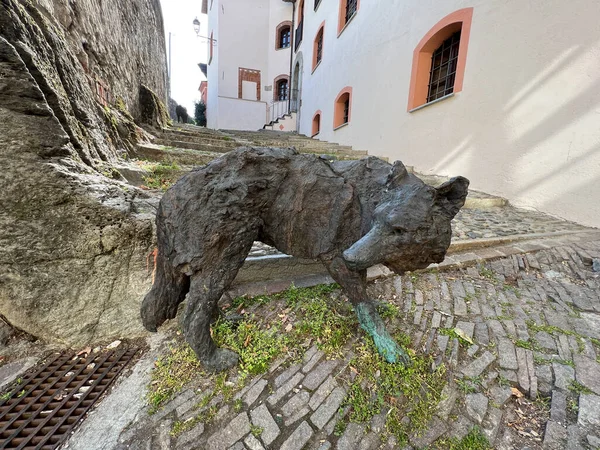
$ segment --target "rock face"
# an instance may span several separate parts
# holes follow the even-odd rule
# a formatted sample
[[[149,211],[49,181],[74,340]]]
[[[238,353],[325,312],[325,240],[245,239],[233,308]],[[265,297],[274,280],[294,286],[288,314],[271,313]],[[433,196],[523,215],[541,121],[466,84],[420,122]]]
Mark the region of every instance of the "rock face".
[[[145,193],[125,184],[114,166],[119,164],[119,156],[126,153],[131,143],[143,135],[126,111],[128,106],[136,118],[140,116],[139,97],[140,82],[145,82],[161,95],[164,91],[165,67],[162,20],[157,0],[106,2],[95,0],[29,2],[25,0],[3,0],[0,4],[0,211],[0,313],[13,325],[37,337],[70,345],[81,345],[92,341],[143,333],[139,317],[139,305],[150,284],[149,256],[154,245],[153,224],[156,202]],[[95,80],[101,76],[110,93],[101,98]],[[77,51],[77,42],[87,56]]]

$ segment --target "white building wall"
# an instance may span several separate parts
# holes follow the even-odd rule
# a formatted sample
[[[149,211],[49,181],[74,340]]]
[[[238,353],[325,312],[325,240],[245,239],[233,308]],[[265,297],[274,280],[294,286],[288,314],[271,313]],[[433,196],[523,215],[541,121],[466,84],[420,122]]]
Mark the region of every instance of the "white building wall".
[[[289,73],[289,51],[275,51],[275,31],[278,24],[285,20],[291,20],[292,5],[281,0],[213,0],[212,9],[209,1],[209,34],[212,29],[217,42],[213,58],[208,70],[209,99],[208,103],[208,128],[256,130],[264,126],[267,119],[267,107],[273,100],[272,84],[275,77],[283,73]],[[250,105],[248,99],[239,99],[239,68],[259,70],[261,75],[260,86],[261,98]],[[245,83],[244,91],[247,95],[251,88]]]
[[[338,38],[337,34],[338,1],[323,1],[315,14],[311,0],[306,1],[303,45],[299,48],[304,62],[299,132],[310,135],[313,113],[322,110],[320,139],[351,145],[394,160],[399,159],[423,172],[467,176],[471,181],[471,187],[506,197],[514,204],[531,207],[592,226],[600,226],[600,39],[600,3],[595,0],[532,0],[525,2],[498,0],[419,0],[393,1],[383,6],[381,2],[362,1],[358,13]],[[407,109],[413,50],[424,35],[444,16],[464,7],[474,7],[463,89],[452,97],[411,113]],[[333,132],[333,101],[344,86],[353,87],[351,123]],[[325,25],[323,61],[311,76],[312,45],[317,29],[324,19]]]

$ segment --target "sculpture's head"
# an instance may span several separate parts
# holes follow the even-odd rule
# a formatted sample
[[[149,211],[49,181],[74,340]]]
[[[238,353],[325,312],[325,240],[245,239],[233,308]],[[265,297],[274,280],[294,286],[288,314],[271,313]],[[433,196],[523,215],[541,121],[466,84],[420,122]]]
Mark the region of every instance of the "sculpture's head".
[[[408,175],[402,163],[396,162],[388,179],[388,193],[374,211],[373,225],[370,231],[342,254],[348,268],[355,270],[363,270],[381,262],[396,273],[425,268],[430,264],[443,261],[451,240],[451,221],[465,203],[469,182],[465,177],[456,177],[436,188],[426,185],[412,175]]]

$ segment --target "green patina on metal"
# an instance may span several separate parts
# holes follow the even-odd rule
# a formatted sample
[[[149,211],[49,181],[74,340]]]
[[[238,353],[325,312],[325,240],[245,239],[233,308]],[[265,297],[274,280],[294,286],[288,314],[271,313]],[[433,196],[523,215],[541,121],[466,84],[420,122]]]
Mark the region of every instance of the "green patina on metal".
[[[387,330],[381,318],[376,311],[374,305],[370,303],[363,302],[358,304],[355,308],[358,319],[361,326],[373,339],[376,347],[381,356],[389,363],[400,363],[406,365],[410,365],[411,361],[407,352],[396,343]]]

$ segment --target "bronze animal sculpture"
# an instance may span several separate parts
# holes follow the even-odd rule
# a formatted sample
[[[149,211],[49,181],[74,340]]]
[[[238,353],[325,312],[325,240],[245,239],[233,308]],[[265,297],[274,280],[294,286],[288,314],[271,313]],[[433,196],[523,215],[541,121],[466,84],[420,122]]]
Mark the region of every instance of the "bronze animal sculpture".
[[[434,189],[407,171],[401,162],[390,164],[372,156],[358,161],[332,161],[313,155],[299,154],[293,149],[263,148],[241,148],[187,174],[164,194],[157,212],[158,252],[154,285],[143,301],[141,315],[146,328],[153,332],[166,320],[175,317],[178,306],[187,297],[187,304],[182,319],[184,335],[206,369],[219,372],[237,363],[237,353],[216,346],[210,335],[210,325],[218,315],[217,302],[233,281],[255,241],[261,241],[287,254],[303,258],[320,259],[334,280],[340,284],[353,304],[361,325],[373,338],[379,352],[390,362],[410,362],[407,353],[393,341],[366,292],[366,268],[381,262],[398,274],[443,261],[451,239],[451,220],[465,203],[469,181],[459,176]]]

